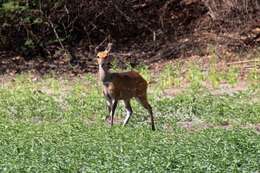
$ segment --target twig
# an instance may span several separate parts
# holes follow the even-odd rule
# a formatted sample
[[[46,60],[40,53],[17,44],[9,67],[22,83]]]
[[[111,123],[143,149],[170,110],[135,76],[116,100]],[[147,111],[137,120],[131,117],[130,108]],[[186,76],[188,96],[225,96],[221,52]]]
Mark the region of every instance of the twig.
[[[260,65],[253,65],[244,67],[245,68],[253,69],[257,69],[260,68]]]
[[[134,9],[139,9],[147,7],[147,4],[145,3],[141,3],[143,4],[138,4],[133,6]]]
[[[179,2],[182,0],[168,0],[170,1],[166,1],[166,2],[160,10],[161,11],[161,15],[159,16],[160,20],[160,24],[163,29],[165,28],[164,23],[164,18],[167,11],[168,6],[172,3]]]
[[[48,20],[48,21],[52,28],[57,40],[58,40],[60,45],[63,50],[65,50],[65,49],[64,45],[63,45],[61,40],[57,32],[55,27],[54,26],[53,22],[49,19]]]
[[[229,65],[242,64],[253,62],[260,62],[260,59],[253,59],[255,60],[250,60],[240,61],[228,63],[226,64]]]
[[[115,2],[114,5],[114,6],[117,11],[130,23],[134,23],[135,21],[136,20],[130,17],[121,10]],[[156,34],[152,28],[147,25],[145,21],[142,21],[142,23],[140,23],[141,26],[149,30],[153,35],[153,41],[157,40],[156,39]]]
[[[114,5],[115,9],[126,19],[129,23],[133,22],[135,20],[132,19],[127,15],[115,4]]]

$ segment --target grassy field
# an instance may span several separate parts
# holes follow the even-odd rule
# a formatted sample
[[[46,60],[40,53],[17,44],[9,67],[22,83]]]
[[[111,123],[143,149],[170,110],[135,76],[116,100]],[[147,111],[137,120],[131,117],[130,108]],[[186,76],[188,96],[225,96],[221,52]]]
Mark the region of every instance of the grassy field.
[[[132,101],[134,114],[127,127],[121,127],[120,123],[111,128],[103,119],[108,113],[101,92],[101,87],[95,76],[87,74],[81,77],[72,78],[60,77],[49,75],[39,78],[31,74],[25,74],[3,79],[1,83],[0,94],[0,172],[260,172],[260,105],[259,76],[253,72],[248,75],[247,87],[240,91],[222,91],[217,93],[203,86],[204,82],[211,81],[215,91],[220,89],[220,78],[225,79],[229,85],[235,86],[239,81],[236,70],[228,72],[224,77],[214,72],[205,74],[194,65],[187,73],[185,78],[189,80],[189,85],[174,96],[167,94],[167,88],[180,87],[182,79],[177,71],[168,66],[159,76],[151,76],[149,70],[142,68],[138,70],[149,80],[158,80],[149,87],[149,99],[153,107],[156,119],[156,132],[151,131],[147,120],[148,114],[136,101]],[[117,120],[122,122],[125,112],[121,103],[116,113]]]

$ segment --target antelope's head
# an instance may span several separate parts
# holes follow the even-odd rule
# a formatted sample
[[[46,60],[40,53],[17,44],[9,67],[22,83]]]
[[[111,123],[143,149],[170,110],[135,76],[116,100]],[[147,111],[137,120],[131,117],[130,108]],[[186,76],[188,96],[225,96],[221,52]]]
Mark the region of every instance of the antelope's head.
[[[97,55],[98,60],[97,58],[97,60],[98,64],[104,68],[109,68],[109,67],[111,64],[112,58],[109,54],[111,50],[112,46],[112,43],[109,43],[105,51],[98,52]]]

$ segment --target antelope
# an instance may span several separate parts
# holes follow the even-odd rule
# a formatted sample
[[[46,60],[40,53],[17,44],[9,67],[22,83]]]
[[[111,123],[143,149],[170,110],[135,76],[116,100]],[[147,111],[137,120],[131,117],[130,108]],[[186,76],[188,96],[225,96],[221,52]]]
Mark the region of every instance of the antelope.
[[[125,107],[127,113],[123,123],[124,127],[128,122],[133,113],[130,101],[134,97],[149,113],[151,121],[151,126],[152,130],[155,130],[154,120],[152,108],[147,99],[147,90],[148,84],[146,80],[138,73],[134,71],[122,72],[110,72],[110,64],[113,58],[108,54],[110,54],[112,43],[109,43],[105,51],[98,52],[97,54],[99,70],[99,77],[103,85],[103,94],[106,99],[109,113],[107,117],[111,116],[111,126],[113,126],[114,116],[117,105],[119,100],[123,100]]]

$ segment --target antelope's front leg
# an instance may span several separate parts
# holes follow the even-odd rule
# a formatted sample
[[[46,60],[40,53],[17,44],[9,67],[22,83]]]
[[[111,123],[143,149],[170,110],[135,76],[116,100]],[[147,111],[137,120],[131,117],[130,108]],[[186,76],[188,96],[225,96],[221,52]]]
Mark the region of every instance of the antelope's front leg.
[[[106,121],[109,117],[111,113],[112,105],[112,100],[109,96],[108,93],[107,95],[105,91],[103,91],[103,94],[106,100],[106,102],[109,114],[108,112],[108,114],[105,118]]]
[[[117,105],[118,101],[116,100],[112,100],[112,105],[110,114],[111,118],[111,126],[113,126],[114,115]]]
[[[111,113],[112,103],[112,101],[110,100],[106,100],[108,111],[109,113],[105,118],[106,121],[109,117]]]

